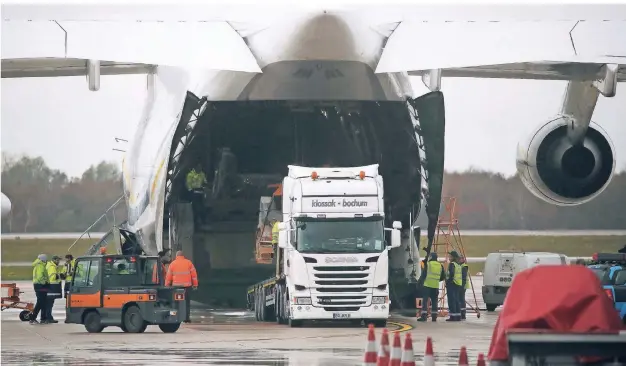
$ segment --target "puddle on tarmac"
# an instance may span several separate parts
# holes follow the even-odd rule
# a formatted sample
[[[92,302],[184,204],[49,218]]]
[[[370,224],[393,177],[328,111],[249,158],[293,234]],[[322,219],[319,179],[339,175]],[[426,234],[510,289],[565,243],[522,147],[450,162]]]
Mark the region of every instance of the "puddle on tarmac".
[[[167,349],[163,350],[151,349],[127,349],[121,352],[119,348],[93,348],[75,350],[70,354],[39,352],[19,352],[7,350],[2,350],[2,363],[8,365],[144,365],[167,364],[244,365],[264,365],[268,366],[311,365],[325,366],[338,365],[357,365],[361,354],[360,350],[335,348],[329,349],[315,349],[308,352],[299,350],[275,349],[252,350],[238,349]],[[309,362],[314,354],[324,354],[325,357],[317,357],[313,363]],[[80,357],[81,353],[88,353],[90,357]]]
[[[57,353],[2,351],[2,363],[8,365],[127,365],[184,364],[227,365],[254,365],[277,366],[306,365],[326,366],[337,365],[357,365],[361,364],[362,351],[349,348],[325,348],[305,350],[275,349],[252,350],[238,349],[203,349],[197,348],[156,350],[158,349],[129,349],[122,351],[118,348],[92,348],[75,350],[72,354],[61,354]],[[446,365],[457,365],[460,350],[452,349],[447,352],[435,352],[435,360],[437,364]],[[477,358],[477,351],[468,349],[468,354],[471,361]],[[423,354],[415,354],[415,360],[419,363],[423,362]],[[80,357],[79,354],[87,352],[90,357]]]

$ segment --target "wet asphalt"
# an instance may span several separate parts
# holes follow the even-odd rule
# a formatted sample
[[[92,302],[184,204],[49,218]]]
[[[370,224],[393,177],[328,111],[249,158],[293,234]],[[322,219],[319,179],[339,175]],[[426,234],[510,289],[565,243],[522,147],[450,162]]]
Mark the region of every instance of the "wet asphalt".
[[[110,327],[98,334],[88,334],[82,325],[64,324],[64,300],[57,300],[52,314],[60,323],[47,325],[31,325],[18,319],[18,310],[9,309],[1,312],[2,326],[1,361],[4,365],[240,365],[358,365],[362,363],[368,328],[352,325],[323,323],[306,325],[302,328],[290,328],[284,325],[256,322],[252,313],[246,311],[211,309],[193,303],[192,324],[184,324],[175,334],[164,334],[155,326],[149,326],[144,334],[128,334],[115,327]],[[493,327],[498,314],[482,312],[479,319],[475,313],[468,314],[468,320],[462,323],[430,322],[417,324],[415,317],[393,315],[387,328],[392,332],[398,331],[404,341],[405,333],[410,332],[413,339],[415,358],[418,365],[422,363],[426,337],[433,337],[437,365],[457,365],[460,346],[467,346],[470,364],[475,364],[479,352],[487,353]],[[31,283],[21,282],[20,286],[26,293],[22,295],[22,300],[33,301],[34,295]],[[474,278],[474,285],[479,289],[483,278]],[[479,308],[485,307],[477,292]],[[379,342],[381,330],[377,329],[376,336]],[[468,300],[473,296],[468,290]]]

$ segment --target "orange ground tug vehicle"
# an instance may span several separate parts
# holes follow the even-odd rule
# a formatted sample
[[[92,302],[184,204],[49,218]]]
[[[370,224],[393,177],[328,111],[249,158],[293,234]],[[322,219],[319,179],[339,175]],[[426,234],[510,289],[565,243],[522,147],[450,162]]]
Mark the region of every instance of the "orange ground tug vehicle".
[[[34,307],[33,303],[26,302],[22,302],[19,296],[24,292],[21,292],[16,283],[10,283],[6,284],[2,284],[1,287],[2,291],[1,304],[1,310],[3,311],[6,309],[23,309],[19,315],[20,320],[25,321],[30,320],[30,315]]]
[[[185,289],[181,287],[165,287],[160,257],[154,256],[124,255],[112,254],[110,255],[86,256],[77,258],[69,295],[66,301],[66,323],[83,324],[89,333],[97,333],[109,326],[116,326],[129,333],[143,333],[149,325],[157,325],[165,333],[177,332],[186,315]]]

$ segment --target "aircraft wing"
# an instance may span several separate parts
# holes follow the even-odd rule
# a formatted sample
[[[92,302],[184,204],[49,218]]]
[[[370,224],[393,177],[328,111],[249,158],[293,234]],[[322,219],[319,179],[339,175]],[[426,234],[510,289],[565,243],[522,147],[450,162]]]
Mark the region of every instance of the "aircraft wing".
[[[467,257],[465,258],[467,263],[482,263],[486,262],[487,257]],[[567,260],[571,263],[573,263],[580,259],[582,259],[586,261],[588,261],[592,259],[592,257],[567,257]],[[441,258],[442,257],[438,258],[438,262],[444,263],[446,262],[446,258]]]
[[[401,22],[389,38],[375,72],[406,72],[410,75],[421,76],[555,80],[602,80],[605,75],[604,65],[613,65],[618,83],[626,80],[626,45],[622,36],[626,31],[626,21],[540,21],[470,22],[432,22],[407,20]]]
[[[101,75],[150,73],[156,65],[203,69],[213,69],[256,73],[261,71],[253,55],[238,32],[227,21],[183,22],[168,23],[153,21],[54,21],[2,20],[2,78],[87,75],[90,60],[98,60]]]

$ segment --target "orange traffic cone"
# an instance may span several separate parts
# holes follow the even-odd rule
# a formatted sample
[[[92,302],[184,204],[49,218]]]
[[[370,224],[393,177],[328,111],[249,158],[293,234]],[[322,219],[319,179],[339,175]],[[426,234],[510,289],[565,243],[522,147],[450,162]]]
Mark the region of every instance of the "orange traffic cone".
[[[486,361],[485,363],[484,355],[483,353],[479,353],[478,356],[477,366],[486,366]]]
[[[416,366],[415,363],[411,334],[407,332],[405,339],[404,349],[403,349],[401,362],[401,366]]]
[[[425,354],[424,357],[424,366],[435,366],[433,347],[432,343],[432,339],[429,337],[427,337]]]
[[[401,343],[400,336],[398,332],[395,332],[394,337],[393,343],[391,351],[389,366],[401,366],[402,348]]]
[[[382,333],[381,342],[378,354],[377,366],[389,366],[390,357],[389,340],[388,333],[388,329],[384,328]]]
[[[367,342],[365,352],[363,366],[376,366],[377,358],[377,352],[375,338],[375,333],[373,324],[370,324],[369,326]]]
[[[469,366],[468,358],[466,348],[465,346],[462,346],[460,352],[458,365],[461,366]]]

